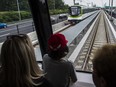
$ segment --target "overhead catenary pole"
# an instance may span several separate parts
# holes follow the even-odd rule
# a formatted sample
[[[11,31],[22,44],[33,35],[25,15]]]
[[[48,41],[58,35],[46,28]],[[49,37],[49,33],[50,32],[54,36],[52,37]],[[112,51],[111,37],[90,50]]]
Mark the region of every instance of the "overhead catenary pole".
[[[75,4],[75,0],[73,0],[74,6]]]
[[[89,7],[89,4],[92,4],[90,3],[87,3],[87,7]]]
[[[76,0],[80,2],[77,2],[79,3],[75,2],[75,0],[73,0],[75,6],[75,4],[76,4],[80,5],[78,4],[82,4],[82,0]]]
[[[55,0],[54,1],[54,11],[55,9]]]
[[[20,1],[16,0],[17,4],[18,11],[19,17],[19,21],[21,21],[21,15],[20,11],[19,2]]]
[[[109,20],[113,21],[112,16],[113,4],[113,0],[111,0],[111,19]]]
[[[109,1],[109,11],[110,9],[110,0]]]
[[[109,1],[109,9],[108,12],[110,16],[110,1],[110,0]],[[109,16],[108,16],[109,19],[111,17]]]

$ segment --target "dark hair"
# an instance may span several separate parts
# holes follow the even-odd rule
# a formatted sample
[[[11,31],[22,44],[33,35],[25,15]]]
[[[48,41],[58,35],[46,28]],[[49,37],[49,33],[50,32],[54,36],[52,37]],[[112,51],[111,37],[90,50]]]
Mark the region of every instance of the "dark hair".
[[[48,54],[52,59],[57,60],[61,59],[61,58],[66,56],[68,54],[69,50],[68,46],[65,46],[64,48],[56,50],[56,51],[49,50]]]
[[[98,78],[99,77],[103,77],[105,80],[107,84],[107,87],[111,87],[116,86],[116,81],[115,83],[116,75],[116,45],[112,45],[108,44],[106,45],[105,45],[101,48],[99,48],[96,52],[94,56],[93,63],[93,71],[94,69],[97,73]]]

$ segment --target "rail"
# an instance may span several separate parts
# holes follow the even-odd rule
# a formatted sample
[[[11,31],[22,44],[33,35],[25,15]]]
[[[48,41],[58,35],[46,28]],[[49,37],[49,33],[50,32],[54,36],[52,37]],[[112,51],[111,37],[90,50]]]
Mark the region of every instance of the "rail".
[[[101,18],[97,17],[95,23],[93,21],[93,24],[95,24],[91,30],[89,29],[86,34],[87,34],[87,36],[83,38],[80,42],[78,46],[71,55],[69,59],[70,60],[72,60],[73,57],[73,61],[76,69],[78,70],[87,71],[87,72],[92,71],[92,63],[93,55],[96,49],[107,43],[109,43],[114,44],[116,41],[111,29],[110,30],[111,26],[109,26],[109,24],[106,18],[106,15],[105,17],[103,12],[101,12],[101,16],[99,15]],[[82,40],[82,44],[81,42]]]
[[[90,17],[89,17],[85,20],[79,23],[70,29],[66,31],[62,32],[67,38],[68,42],[69,49],[70,51],[67,56],[67,59],[72,61],[73,62],[74,62],[77,55],[78,55],[79,51],[83,45],[84,38],[85,40],[86,38],[85,39],[84,37],[89,30],[88,30],[91,26],[92,23],[94,23],[94,19],[96,18],[99,13],[99,10],[98,12]],[[74,49],[77,48],[79,49]]]
[[[76,72],[78,79],[78,81],[74,84],[70,87],[73,87],[81,86],[84,87],[95,87],[92,79],[92,73],[87,71],[77,70],[76,71],[78,72]],[[115,32],[114,29],[107,17],[105,14],[105,19],[104,23],[106,23],[105,26],[106,24],[105,31],[109,31],[108,32],[107,34],[104,35],[110,38],[106,40],[108,41],[106,42],[111,43],[115,43],[116,37],[115,38],[116,34],[116,30]],[[87,32],[86,34],[80,42],[76,48],[73,52],[70,58],[70,61],[72,57],[74,62],[75,60],[78,55],[78,50],[80,53],[80,51],[84,44],[85,41],[86,43],[86,40],[88,37],[90,33],[93,28],[96,21],[97,21],[97,17],[96,19],[93,23],[90,28]],[[91,63],[92,62],[88,61],[90,64],[91,66]],[[79,48],[80,46],[80,50]]]

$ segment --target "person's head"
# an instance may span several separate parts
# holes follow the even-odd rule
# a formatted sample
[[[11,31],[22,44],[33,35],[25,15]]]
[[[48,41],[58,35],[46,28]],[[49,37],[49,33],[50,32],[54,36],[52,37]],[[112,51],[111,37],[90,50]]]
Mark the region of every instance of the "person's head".
[[[115,83],[116,75],[116,45],[112,45],[109,44],[105,45],[101,48],[97,50],[94,56],[93,63],[93,80],[96,86],[97,87],[112,87],[116,86],[116,81]]]
[[[67,41],[68,42],[63,34],[58,33],[56,34],[51,35],[49,39],[48,40],[48,47],[49,53],[48,54],[52,59],[57,60],[58,60],[67,55],[69,50],[67,45]]]
[[[34,55],[32,51],[33,51],[31,47],[27,44],[26,44],[22,38],[25,38],[21,35],[11,35],[13,36],[8,36],[6,41],[3,44],[1,50],[1,66],[2,84],[6,85],[10,86],[9,85],[13,87],[13,86],[18,87],[25,86],[23,85],[31,86],[36,84],[32,81],[32,77],[31,73],[32,67],[31,67],[33,63],[30,62],[32,61],[30,61],[33,56]]]
[[[42,71],[40,69],[37,64],[35,55],[34,48],[30,39],[28,35],[24,34],[19,34],[22,35],[23,38],[22,39],[24,42],[26,44],[30,47],[32,55],[29,57],[30,62],[30,66],[31,72],[32,77],[37,77],[42,75]]]

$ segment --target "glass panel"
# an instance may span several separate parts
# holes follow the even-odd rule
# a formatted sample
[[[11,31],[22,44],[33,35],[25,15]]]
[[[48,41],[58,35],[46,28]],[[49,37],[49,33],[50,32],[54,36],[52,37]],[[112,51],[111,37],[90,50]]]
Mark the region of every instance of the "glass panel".
[[[81,12],[81,8],[80,8],[76,6],[77,7],[71,7],[71,15],[74,15],[75,16],[80,14]]]

